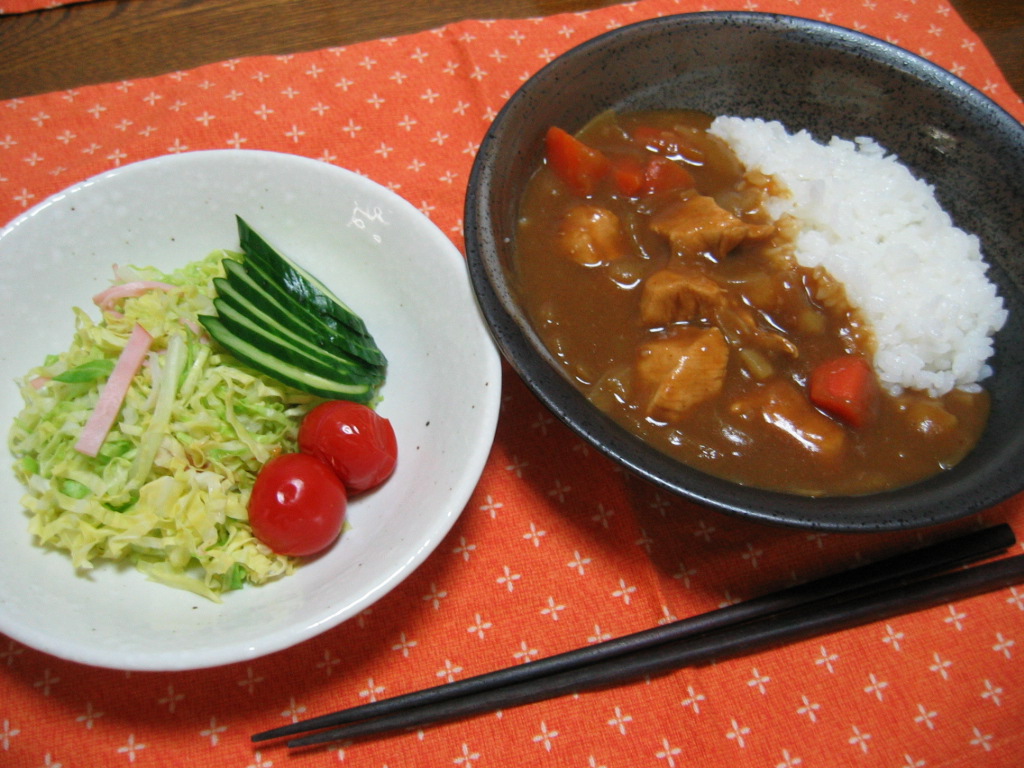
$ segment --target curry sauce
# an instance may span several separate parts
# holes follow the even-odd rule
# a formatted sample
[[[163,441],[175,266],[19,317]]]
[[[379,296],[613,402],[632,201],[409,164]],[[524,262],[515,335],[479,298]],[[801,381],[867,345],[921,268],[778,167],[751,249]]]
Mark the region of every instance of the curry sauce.
[[[876,381],[868,363],[857,379],[848,372],[873,356],[872,334],[839,285],[825,272],[799,266],[792,252],[793,221],[773,221],[763,209],[766,196],[784,194],[770,178],[746,171],[726,144],[706,132],[712,118],[699,112],[669,111],[601,115],[573,138],[555,127],[548,136],[548,158],[532,178],[521,202],[514,277],[533,325],[570,380],[601,410],[657,448],[691,466],[746,485],[807,495],[852,495],[880,491],[915,482],[956,464],[976,443],[988,415],[986,392],[957,390],[939,398],[915,391],[889,392]],[[842,381],[833,375],[837,366],[845,370]]]

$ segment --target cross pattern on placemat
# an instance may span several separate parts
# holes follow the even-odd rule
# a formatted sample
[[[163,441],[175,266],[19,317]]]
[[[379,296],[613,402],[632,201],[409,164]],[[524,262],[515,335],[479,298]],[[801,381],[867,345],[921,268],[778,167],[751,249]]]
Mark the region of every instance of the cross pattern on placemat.
[[[290,757],[276,745],[251,746],[249,734],[317,714],[535,659],[738,601],[884,552],[879,539],[766,528],[725,517],[664,494],[625,474],[569,433],[506,368],[502,416],[483,476],[460,520],[432,557],[399,587],[351,621],[293,649],[223,668],[182,673],[128,673],[77,666],[0,637],[0,763],[20,768],[197,765],[263,768],[287,764],[496,766],[666,767],[687,765],[904,767],[1013,765],[1024,753],[1020,730],[1024,591],[1013,589],[777,650],[617,688],[478,717],[458,725],[398,735],[376,743],[335,745],[327,756]],[[663,14],[737,7],[731,3],[647,0],[597,11],[539,19],[463,22],[420,34],[295,55],[227,61],[156,78],[86,87],[0,103],[0,217],[6,222],[64,187],[94,174],[153,156],[213,148],[265,149],[299,154],[358,171],[407,198],[461,246],[463,198],[471,164],[487,126],[520,83],[560,52],[608,29]],[[1024,106],[1002,79],[984,48],[946,3],[935,0],[820,1],[766,0],[749,9],[797,14],[875,34],[927,57],[977,86],[1020,119]],[[982,522],[1024,526],[1022,501],[1017,497],[982,516]],[[919,541],[917,533],[885,537],[884,551]]]

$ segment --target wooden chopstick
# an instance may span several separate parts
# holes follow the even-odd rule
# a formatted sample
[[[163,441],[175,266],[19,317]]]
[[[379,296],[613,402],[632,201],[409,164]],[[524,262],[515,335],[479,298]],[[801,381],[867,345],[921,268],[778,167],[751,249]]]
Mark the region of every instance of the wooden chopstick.
[[[991,527],[731,606],[555,656],[337,712],[255,734],[251,740],[260,741],[328,728],[334,729],[288,742],[290,746],[300,746],[413,726],[543,699],[587,687],[606,685],[628,678],[636,668],[656,670],[638,674],[654,674],[662,663],[671,668],[688,663],[715,648],[727,653],[740,652],[744,643],[770,642],[763,634],[785,638],[823,610],[841,611],[839,615],[819,621],[838,621],[845,616],[844,608],[855,609],[854,598],[862,602],[880,591],[897,598],[915,580],[992,555],[1014,544],[1015,536],[1006,524]]]
[[[555,697],[630,682],[675,670],[687,665],[705,664],[829,632],[837,631],[1018,583],[1024,579],[1024,555],[1017,555],[942,575],[929,577],[902,587],[834,604],[816,603],[805,611],[778,616],[612,658],[602,662],[514,685],[483,691],[477,694],[410,709],[289,740],[288,747],[301,747],[435,724],[536,702]]]

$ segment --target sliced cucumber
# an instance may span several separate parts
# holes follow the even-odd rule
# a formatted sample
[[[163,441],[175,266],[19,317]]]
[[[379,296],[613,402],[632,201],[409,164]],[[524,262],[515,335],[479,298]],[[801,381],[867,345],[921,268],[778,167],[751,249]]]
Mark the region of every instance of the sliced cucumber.
[[[323,348],[332,349],[342,356],[350,355],[375,368],[386,367],[386,358],[373,341],[366,342],[363,337],[344,332],[324,322],[322,318],[297,301],[289,294],[275,286],[267,288],[257,282],[243,264],[232,259],[224,259],[224,264],[227,286],[218,285],[218,295],[229,300],[233,294],[245,299],[254,307],[275,321]]]
[[[240,260],[224,258],[225,277],[214,279],[216,316],[200,315],[200,321],[213,338],[244,363],[282,382],[319,396],[346,399],[366,403],[373,402],[386,377],[387,361],[361,319],[320,282],[273,249],[239,217],[237,221],[243,254]]]
[[[199,319],[211,337],[230,351],[241,361],[254,369],[296,388],[327,399],[344,399],[367,404],[376,398],[377,385],[365,382],[347,380],[339,376],[324,377],[270,354],[266,350],[235,334],[216,316],[203,315]]]
[[[290,326],[280,322],[234,289],[227,280],[217,278],[213,281],[217,291],[217,297],[214,301],[214,305],[225,319],[226,324],[230,325],[230,321],[246,329],[251,329],[253,334],[278,337],[282,342],[315,358],[341,358],[334,361],[335,365],[347,365],[363,370],[364,362],[353,358],[344,353],[340,354],[332,347],[325,348],[318,345],[306,334],[294,331]],[[236,335],[243,335],[244,331],[238,330]]]
[[[329,318],[333,318],[357,333],[369,337],[369,333],[362,319],[327,288],[310,274],[284,257],[248,226],[245,221],[238,217],[238,228],[241,247],[246,257],[246,262],[254,268],[252,275],[261,285],[279,285],[298,302]]]
[[[280,327],[275,325],[266,326],[220,297],[213,301],[221,323],[235,336],[259,348],[285,362],[324,377],[338,377],[353,382],[364,382],[373,386],[382,382],[382,377],[379,372],[354,363],[349,359],[337,357],[306,342],[288,331],[279,334]]]

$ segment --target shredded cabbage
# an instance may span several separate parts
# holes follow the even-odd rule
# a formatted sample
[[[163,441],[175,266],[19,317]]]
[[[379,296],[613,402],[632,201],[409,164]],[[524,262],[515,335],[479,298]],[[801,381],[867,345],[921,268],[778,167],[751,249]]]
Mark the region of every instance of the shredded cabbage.
[[[25,405],[10,430],[9,447],[15,458],[15,473],[28,489],[21,502],[30,516],[29,530],[43,546],[68,552],[75,569],[90,570],[99,560],[130,562],[153,580],[218,601],[222,592],[249,584],[261,584],[294,571],[294,559],[276,554],[254,537],[248,523],[247,504],[257,471],[273,455],[295,449],[298,423],[318,399],[265,377],[211,346],[196,318],[212,311],[213,278],[223,275],[222,259],[239,255],[219,250],[168,275],[147,267],[115,268],[117,282],[156,281],[173,285],[117,300],[95,323],[83,309],[74,308],[76,333],[67,352],[50,356],[18,382]],[[119,415],[94,459],[75,450],[75,444],[99,396],[99,392],[137,322],[154,337],[146,362],[132,381]]]

